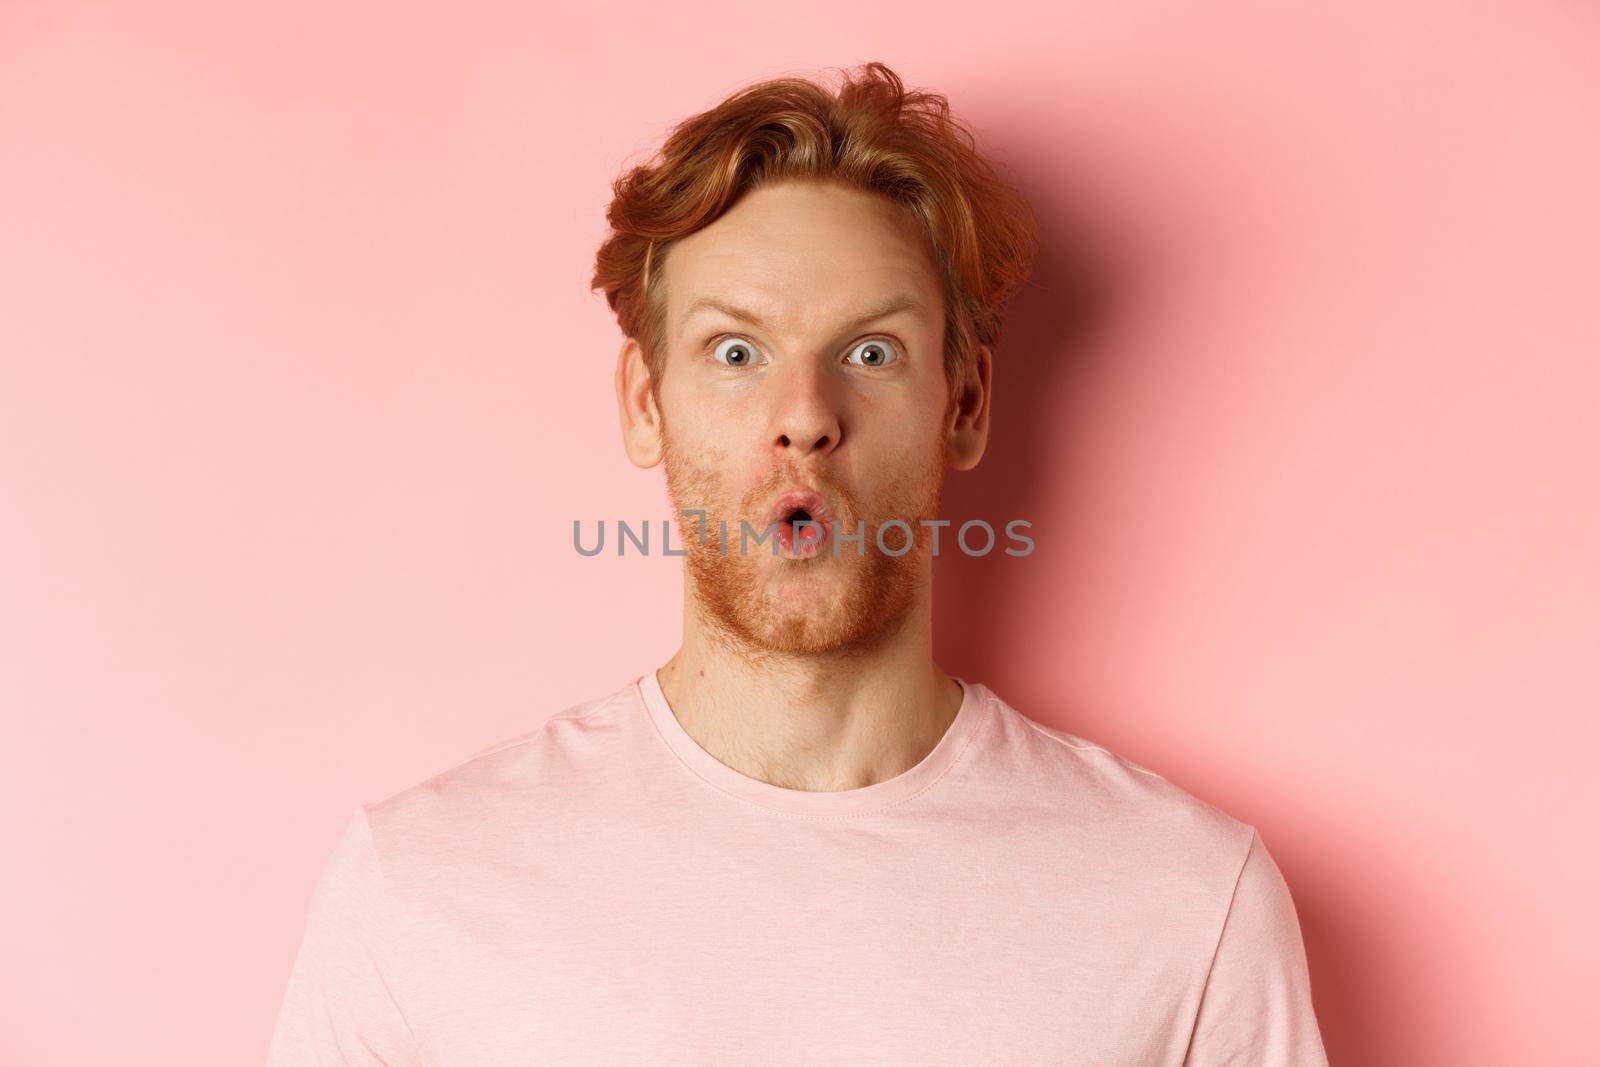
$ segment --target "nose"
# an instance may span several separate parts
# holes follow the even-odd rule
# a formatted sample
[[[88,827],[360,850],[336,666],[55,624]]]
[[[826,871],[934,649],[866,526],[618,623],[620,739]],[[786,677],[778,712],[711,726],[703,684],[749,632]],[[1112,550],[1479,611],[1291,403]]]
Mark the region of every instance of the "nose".
[[[830,377],[818,363],[806,360],[797,360],[779,376],[778,392],[773,412],[770,438],[775,458],[794,460],[804,458],[814,453],[828,453],[838,446],[842,430],[839,408]]]

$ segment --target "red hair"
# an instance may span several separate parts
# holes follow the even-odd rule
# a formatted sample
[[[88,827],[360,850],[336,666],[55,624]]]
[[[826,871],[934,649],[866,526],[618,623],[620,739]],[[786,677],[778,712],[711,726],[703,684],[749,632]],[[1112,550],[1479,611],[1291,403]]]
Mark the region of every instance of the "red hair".
[[[746,193],[764,183],[787,178],[828,179],[882,195],[907,208],[929,238],[939,262],[945,303],[944,365],[948,382],[958,382],[975,345],[998,342],[1004,302],[1027,280],[1038,253],[1037,227],[1029,204],[976,150],[971,132],[952,114],[944,95],[905,88],[899,76],[883,63],[871,62],[846,75],[836,91],[793,76],[753,84],[674,127],[654,160],[629,170],[613,182],[613,198],[605,214],[612,230],[597,252],[591,289],[603,290],[624,334],[640,343],[654,382],[660,382],[665,345],[665,299],[658,277],[674,242],[713,223]]]

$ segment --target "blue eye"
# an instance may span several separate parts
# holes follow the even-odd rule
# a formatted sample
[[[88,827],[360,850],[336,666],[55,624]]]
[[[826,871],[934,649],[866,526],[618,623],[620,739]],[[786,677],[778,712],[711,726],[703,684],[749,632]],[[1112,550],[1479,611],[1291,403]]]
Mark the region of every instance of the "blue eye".
[[[892,343],[882,339],[872,339],[861,343],[853,348],[847,361],[859,365],[875,367],[887,365],[899,357]],[[859,361],[855,358],[859,352],[860,356]]]
[[[718,342],[712,351],[713,358],[724,365],[736,367],[747,366],[754,362],[756,357],[756,349],[747,341],[738,337],[728,337]]]

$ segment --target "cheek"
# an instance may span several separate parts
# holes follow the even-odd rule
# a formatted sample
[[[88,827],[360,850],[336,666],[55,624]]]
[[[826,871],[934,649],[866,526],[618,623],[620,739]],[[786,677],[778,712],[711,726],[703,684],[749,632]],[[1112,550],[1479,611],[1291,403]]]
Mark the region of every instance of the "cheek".
[[[674,452],[686,469],[711,472],[723,475],[730,473],[728,464],[737,451],[729,446],[737,439],[729,428],[715,424],[697,412],[684,411],[677,414],[669,414],[666,426],[666,435]]]
[[[663,380],[660,401],[662,413],[667,424],[675,430],[678,438],[685,442],[732,441],[750,433],[753,414],[759,407],[759,399],[734,390],[735,383],[696,380],[695,368],[685,368]]]
[[[920,405],[888,418],[875,418],[861,425],[861,443],[867,446],[863,451],[872,455],[881,467],[904,473],[917,472],[933,464],[940,456],[946,434],[942,418],[944,409],[932,399],[925,405]]]
[[[685,391],[670,397],[663,391],[662,404],[666,438],[679,466],[685,473],[694,472],[703,478],[713,478],[733,494],[760,481],[772,456],[760,447],[764,429],[752,418],[757,408],[750,404],[729,404],[724,396],[707,398]]]
[[[691,420],[672,421],[669,417],[666,437],[668,442],[667,477],[685,498],[691,498],[724,513],[737,507],[744,492],[760,478],[759,472],[748,470],[750,453],[730,447],[731,438],[702,422]]]

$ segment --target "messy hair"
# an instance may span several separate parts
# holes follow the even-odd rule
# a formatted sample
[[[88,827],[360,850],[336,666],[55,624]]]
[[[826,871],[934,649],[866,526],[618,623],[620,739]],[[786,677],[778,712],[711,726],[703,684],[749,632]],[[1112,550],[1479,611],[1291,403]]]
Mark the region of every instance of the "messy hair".
[[[998,342],[1005,301],[1026,282],[1038,253],[1037,227],[1029,204],[976,149],[972,133],[951,112],[946,96],[922,90],[907,90],[899,76],[882,62],[870,62],[845,75],[837,90],[793,76],[752,84],[673,128],[656,157],[616,178],[606,216],[611,231],[597,252],[591,289],[603,290],[624,334],[640,345],[653,381],[659,384],[665,352],[665,297],[659,275],[674,242],[712,224],[746,193],[766,182],[794,178],[827,179],[888,197],[919,221],[937,256],[945,304],[944,371],[953,389],[977,345]]]

